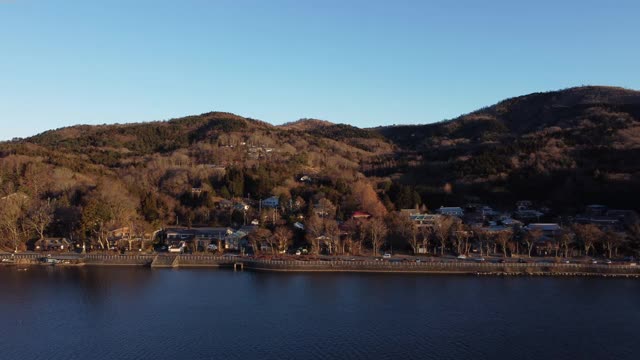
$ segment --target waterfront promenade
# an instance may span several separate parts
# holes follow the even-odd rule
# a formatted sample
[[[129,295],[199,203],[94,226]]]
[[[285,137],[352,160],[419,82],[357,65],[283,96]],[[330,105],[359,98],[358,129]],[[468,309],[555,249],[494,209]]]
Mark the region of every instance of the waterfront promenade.
[[[0,264],[7,266],[72,266],[141,266],[153,268],[187,268],[192,267],[215,268],[226,268],[236,270],[280,272],[344,272],[389,273],[444,274],[504,275],[627,276],[640,278],[640,267],[626,263],[600,264],[548,262],[530,262],[526,263],[512,262],[505,263],[486,261],[482,262],[470,261],[450,261],[438,258],[431,258],[427,261],[376,260],[369,258],[335,259],[277,259],[229,256],[179,254],[138,254],[132,255],[98,254],[55,254],[47,255],[32,253],[22,254],[0,254]]]

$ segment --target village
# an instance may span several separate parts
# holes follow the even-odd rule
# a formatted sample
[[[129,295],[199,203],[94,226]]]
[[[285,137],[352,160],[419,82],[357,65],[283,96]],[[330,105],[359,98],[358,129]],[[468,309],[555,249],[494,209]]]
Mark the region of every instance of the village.
[[[309,205],[306,212],[292,200],[283,203],[278,197],[274,196],[261,200],[241,199],[219,201],[211,211],[228,212],[230,220],[227,227],[193,226],[167,226],[136,237],[127,226],[111,229],[100,247],[96,242],[72,241],[66,238],[43,238],[33,243],[33,252],[117,253],[122,254],[151,253],[235,255],[271,259],[315,259],[319,257],[354,258],[371,258],[383,261],[434,261],[452,259],[467,261],[517,261],[521,262],[554,260],[564,262],[603,263],[622,262],[634,264],[638,254],[638,243],[634,233],[639,226],[637,213],[631,210],[611,209],[603,205],[588,205],[582,213],[572,216],[558,216],[548,207],[536,207],[532,201],[518,201],[510,211],[498,211],[485,204],[473,203],[455,207],[441,207],[429,212],[425,207],[388,212],[382,219],[362,210],[353,211],[346,221],[336,221],[336,206],[324,199]]]

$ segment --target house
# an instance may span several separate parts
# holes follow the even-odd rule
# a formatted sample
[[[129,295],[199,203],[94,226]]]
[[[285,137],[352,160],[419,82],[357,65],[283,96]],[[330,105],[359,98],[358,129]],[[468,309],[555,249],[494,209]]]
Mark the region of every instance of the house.
[[[223,199],[219,201],[217,205],[219,209],[228,209],[232,208],[234,204],[232,201],[224,199]]]
[[[243,202],[238,202],[234,204],[233,209],[239,211],[248,211],[250,207],[250,206]]]
[[[108,236],[110,241],[116,241],[131,237],[130,227],[119,227],[121,228],[116,228],[109,231]]]
[[[526,231],[537,230],[541,231],[544,237],[551,238],[560,233],[563,229],[559,224],[555,223],[531,223],[524,228]]]
[[[71,243],[65,238],[45,238],[39,240],[34,243],[34,249],[37,251],[58,251],[67,250],[71,248]]]
[[[407,209],[401,209],[398,211],[402,214],[405,214],[409,216],[416,214],[420,214],[421,213],[419,209],[411,208]]]
[[[193,244],[196,248],[206,249],[209,244],[216,243],[225,239],[225,237],[234,232],[230,229],[221,227],[217,228],[207,227],[201,228],[169,228],[164,230],[164,237],[167,245],[176,246],[180,244],[181,242]]]
[[[245,226],[238,230],[230,233],[224,238],[224,249],[229,250],[240,251],[244,249],[248,244],[248,234],[255,230],[258,227],[252,226]]]
[[[586,214],[590,216],[602,216],[606,215],[607,211],[608,210],[606,206],[594,204],[595,205],[588,205],[586,208]]]
[[[484,217],[490,217],[497,216],[500,214],[491,208],[492,207],[486,206],[484,206],[479,209],[480,214]]]
[[[261,203],[263,207],[272,208],[277,208],[279,205],[279,198],[275,196],[273,196],[261,201]]]
[[[442,216],[443,215],[435,214],[424,214],[416,213],[418,214],[413,214],[409,215],[409,218],[419,227],[432,227],[436,225],[439,220]]]
[[[453,216],[460,217],[464,216],[464,212],[462,208],[460,207],[441,207],[435,211],[440,215]]]
[[[516,209],[519,210],[527,210],[531,208],[532,206],[532,202],[528,200],[521,200],[516,203]]]
[[[514,217],[521,220],[528,220],[535,219],[537,220],[544,215],[543,213],[535,210],[527,209],[520,209],[522,210],[518,210],[514,213]]]
[[[362,211],[355,211],[352,216],[352,219],[357,220],[364,220],[369,219],[372,215],[366,212]]]

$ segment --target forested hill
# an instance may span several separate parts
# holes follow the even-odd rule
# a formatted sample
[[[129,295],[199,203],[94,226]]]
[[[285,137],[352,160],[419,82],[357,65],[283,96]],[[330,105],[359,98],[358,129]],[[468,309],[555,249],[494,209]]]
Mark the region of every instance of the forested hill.
[[[580,206],[592,202],[638,208],[633,198],[640,194],[640,92],[621,88],[588,86],[550,92],[532,94],[505,100],[497,104],[451,120],[427,125],[382,127],[375,129],[404,151],[403,158],[387,174],[395,173],[403,182],[415,184],[423,188],[423,193],[431,193],[436,197],[443,182],[452,184],[452,193],[441,193],[443,201],[457,202],[471,194],[485,201],[510,203],[518,198],[548,201],[558,206]]]
[[[258,199],[276,195],[289,204],[303,204],[297,213],[306,213],[323,198],[335,206],[336,218],[345,219],[357,209],[373,213],[423,204],[430,208],[476,202],[510,206],[517,200],[530,199],[561,211],[578,209],[586,203],[602,203],[611,206],[638,209],[637,199],[640,194],[640,92],[608,87],[582,87],[513,98],[452,120],[428,125],[387,127],[368,129],[310,119],[278,126],[228,113],[216,112],[159,122],[92,126],[76,126],[48,131],[30,138],[0,144],[0,198],[19,193],[39,201],[55,201],[57,207],[53,233],[66,233],[60,229],[66,225],[86,234],[90,231],[91,211],[99,211],[97,204],[111,203],[146,224],[201,224],[226,226],[232,221],[228,212],[211,213],[222,199]]]

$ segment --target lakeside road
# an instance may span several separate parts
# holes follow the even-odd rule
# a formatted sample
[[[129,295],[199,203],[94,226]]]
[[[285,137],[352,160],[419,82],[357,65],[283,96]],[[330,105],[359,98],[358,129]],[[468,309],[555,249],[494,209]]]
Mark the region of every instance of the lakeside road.
[[[106,254],[82,254],[66,253],[56,254],[24,253],[12,254],[0,254],[0,265],[19,267],[52,265],[59,266],[144,266],[154,268],[187,268],[191,267],[214,268],[231,268],[235,270],[244,270],[278,272],[345,272],[438,274],[507,275],[588,276],[611,276],[640,277],[640,267],[628,262],[605,263],[565,262],[553,262],[547,259],[537,261],[512,259],[494,259],[483,261],[476,259],[459,259],[443,257],[430,257],[426,258],[402,257],[387,259],[368,257],[320,257],[316,258],[298,257],[253,257],[182,254],[178,255],[165,253],[124,255]]]

